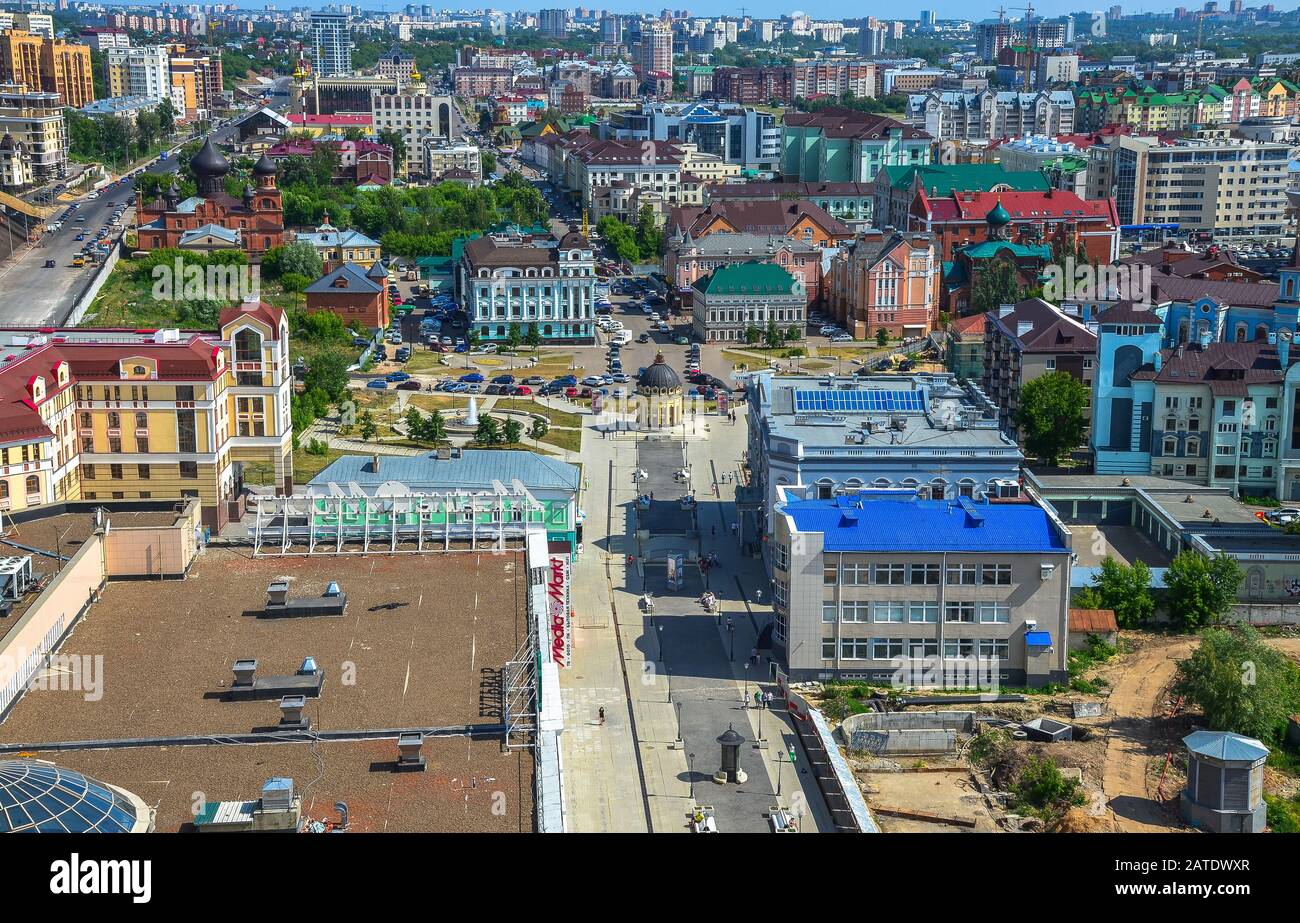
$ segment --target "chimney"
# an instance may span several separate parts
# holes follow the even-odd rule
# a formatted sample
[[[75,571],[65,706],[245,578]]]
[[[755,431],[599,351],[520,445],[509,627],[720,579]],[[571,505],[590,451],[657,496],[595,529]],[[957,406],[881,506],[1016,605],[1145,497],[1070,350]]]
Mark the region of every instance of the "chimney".
[[[372,454],[371,465],[371,473],[378,474],[380,470],[380,457],[378,453]]]
[[[1161,350],[1155,350],[1152,361],[1154,370],[1158,373],[1162,367],[1163,358]]]

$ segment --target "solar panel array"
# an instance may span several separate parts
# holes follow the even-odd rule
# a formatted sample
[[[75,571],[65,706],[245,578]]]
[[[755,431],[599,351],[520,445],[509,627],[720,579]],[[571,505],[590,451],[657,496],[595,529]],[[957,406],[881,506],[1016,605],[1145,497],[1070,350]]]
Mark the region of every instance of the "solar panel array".
[[[914,391],[886,390],[796,390],[794,394],[795,412],[882,413],[923,413],[927,404],[927,392],[923,389]]]

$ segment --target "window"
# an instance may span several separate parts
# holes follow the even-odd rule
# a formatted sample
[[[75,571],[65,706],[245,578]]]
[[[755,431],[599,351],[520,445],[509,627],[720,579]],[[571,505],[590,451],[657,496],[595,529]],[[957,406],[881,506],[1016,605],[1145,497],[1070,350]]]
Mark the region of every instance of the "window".
[[[998,564],[994,565],[984,564],[982,568],[982,584],[986,586],[996,585],[1001,586],[1010,586],[1012,581],[1011,564]]]
[[[866,601],[844,601],[841,605],[841,618],[843,622],[868,622],[870,619],[870,603]]]
[[[837,584],[838,580],[838,570],[833,566],[825,566],[823,569],[823,583],[827,586],[833,586]]]
[[[838,604],[833,601],[823,601],[822,608],[822,623],[833,623],[837,621],[838,617]]]
[[[927,657],[937,657],[939,652],[939,644],[937,639],[913,638],[907,640],[909,658],[917,659]]]
[[[975,606],[974,602],[956,601],[947,601],[945,605],[945,623],[975,623]]]
[[[150,466],[146,464],[141,464],[137,466],[139,480],[150,480]]]
[[[30,475],[26,477],[25,482],[26,491],[29,496],[39,494],[40,490],[40,482],[38,477],[34,475]]]
[[[906,604],[900,601],[885,601],[873,603],[873,621],[877,623],[903,623],[905,615]]]
[[[114,480],[121,480],[123,468],[120,464],[112,464],[110,467],[110,478]]]
[[[976,585],[976,565],[972,564],[962,564],[960,565],[950,565],[947,569],[947,585]]]
[[[96,470],[95,465],[91,464],[81,466],[82,477],[85,479],[92,480],[96,478]]]
[[[865,660],[871,658],[871,644],[869,639],[861,638],[857,639],[844,637],[841,641],[841,658],[848,660]]]
[[[779,579],[773,581],[773,603],[783,607],[788,607],[789,587],[787,582]]]
[[[823,636],[822,641],[822,653],[821,655],[823,660],[831,660],[835,659],[836,646],[834,637],[827,638]]]
[[[180,477],[184,479],[196,479],[198,476],[198,467],[197,462],[191,461],[180,461],[179,468]]]
[[[995,658],[999,660],[1007,660],[1009,653],[1009,645],[1007,640],[1001,639],[978,639],[978,655],[982,658]]]
[[[120,436],[110,436],[108,440],[109,442],[109,449],[110,453],[121,453],[122,450],[121,445],[121,440]]]
[[[945,639],[944,644],[944,657],[968,657],[973,656],[975,649],[975,643],[973,639]]]
[[[940,581],[940,564],[915,564],[910,566],[910,582],[914,585],[938,585]]]
[[[872,659],[879,660],[887,660],[897,657],[903,657],[906,644],[905,640],[900,638],[871,638]]]
[[[776,544],[774,547],[774,564],[777,569],[785,571],[789,571],[789,555],[788,550],[784,545]]]
[[[842,569],[843,577],[843,583],[847,585],[868,585],[870,581],[870,565],[866,563],[845,563]]]
[[[979,607],[979,620],[981,624],[1009,624],[1010,610],[1010,605],[998,603],[981,603]]]
[[[902,564],[876,564],[875,569],[875,581],[876,585],[905,585],[906,566]]]
[[[913,623],[938,623],[938,601],[919,601],[910,603],[909,608],[909,621]]]

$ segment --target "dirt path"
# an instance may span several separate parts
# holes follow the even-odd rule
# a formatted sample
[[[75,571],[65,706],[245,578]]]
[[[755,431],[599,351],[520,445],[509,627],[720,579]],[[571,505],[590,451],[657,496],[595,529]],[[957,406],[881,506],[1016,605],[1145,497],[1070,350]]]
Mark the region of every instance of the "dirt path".
[[[1147,788],[1147,768],[1151,759],[1162,754],[1163,750],[1152,738],[1152,719],[1163,707],[1162,692],[1173,678],[1178,660],[1187,658],[1195,646],[1194,638],[1154,638],[1125,663],[1109,698],[1110,723],[1103,776],[1103,789],[1122,832],[1166,832],[1174,828],[1163,806],[1151,797]]]

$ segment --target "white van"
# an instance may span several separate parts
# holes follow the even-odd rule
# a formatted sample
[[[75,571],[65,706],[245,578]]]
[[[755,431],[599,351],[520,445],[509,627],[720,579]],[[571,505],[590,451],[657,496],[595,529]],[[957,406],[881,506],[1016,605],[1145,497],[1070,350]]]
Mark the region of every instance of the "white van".
[[[632,338],[630,331],[624,330],[619,330],[614,336],[612,342],[619,344],[620,346],[625,345],[631,342]]]

